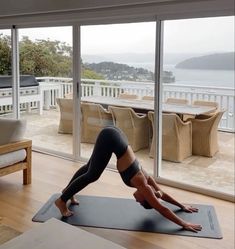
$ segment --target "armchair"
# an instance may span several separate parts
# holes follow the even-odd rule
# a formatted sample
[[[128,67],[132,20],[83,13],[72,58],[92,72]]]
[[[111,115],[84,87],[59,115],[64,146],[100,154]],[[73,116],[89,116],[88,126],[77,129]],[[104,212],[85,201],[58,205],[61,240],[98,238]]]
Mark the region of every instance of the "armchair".
[[[210,157],[213,157],[218,150],[219,150],[218,141],[218,126],[223,114],[226,110],[221,110],[216,113],[212,116],[211,117],[200,115],[198,116],[194,119],[190,119],[192,123],[192,151],[193,155],[198,155]]]
[[[82,132],[81,135],[81,142],[90,143],[95,143],[97,137],[99,133],[104,127],[109,125],[113,125],[113,121],[111,113],[105,109],[104,109],[102,105],[93,103],[88,103],[82,102],[81,105],[81,114],[82,112],[81,127]]]
[[[186,158],[192,155],[192,126],[191,122],[184,122],[175,114],[167,114],[163,113],[162,116],[162,159],[175,162],[182,162]],[[152,126],[152,131],[153,133],[151,146],[149,156],[153,158],[155,146],[155,142],[154,119],[154,112],[150,111],[148,113],[148,118],[150,119]]]
[[[184,122],[175,114],[163,114],[162,119],[162,159],[177,162],[181,162],[188,157],[192,155],[192,124],[190,121],[186,122]]]
[[[58,105],[60,109],[60,121],[59,125],[58,132],[63,134],[72,134],[73,128],[73,100],[69,98],[57,98],[56,100]]]
[[[23,135],[26,127],[26,122],[22,120],[18,120],[10,119],[0,118],[0,129],[1,133],[0,144],[0,176],[4,176],[17,171],[23,170],[23,184],[31,184],[31,159],[32,145],[32,141],[30,140],[23,139]]]
[[[134,151],[137,151],[141,149],[145,148],[149,146],[149,122],[146,114],[142,115],[137,115],[132,108],[124,107],[124,108],[113,106],[109,106],[109,109],[113,117],[114,126],[115,125],[121,129],[126,135],[128,139],[129,143]]]

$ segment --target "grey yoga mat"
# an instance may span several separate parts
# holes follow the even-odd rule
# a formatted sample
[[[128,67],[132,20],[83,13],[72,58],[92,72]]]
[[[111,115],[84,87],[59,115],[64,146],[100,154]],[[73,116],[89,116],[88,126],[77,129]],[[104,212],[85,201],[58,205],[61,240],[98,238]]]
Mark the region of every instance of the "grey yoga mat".
[[[214,207],[209,205],[200,205],[196,204],[192,205],[199,208],[199,213],[187,213],[172,205],[167,203],[163,203],[180,217],[187,221],[194,223],[201,224],[203,228],[197,233],[186,231],[179,226],[165,218],[153,209],[145,209],[132,199],[101,197],[79,195],[76,197],[80,200],[80,205],[70,205],[70,209],[74,212],[73,216],[66,218],[62,217],[54,202],[60,194],[54,194],[42,207],[33,218],[32,220],[38,222],[44,222],[53,217],[68,223],[72,225],[81,226],[99,227],[104,228],[126,230],[161,233],[178,235],[221,239],[222,235],[215,211]]]

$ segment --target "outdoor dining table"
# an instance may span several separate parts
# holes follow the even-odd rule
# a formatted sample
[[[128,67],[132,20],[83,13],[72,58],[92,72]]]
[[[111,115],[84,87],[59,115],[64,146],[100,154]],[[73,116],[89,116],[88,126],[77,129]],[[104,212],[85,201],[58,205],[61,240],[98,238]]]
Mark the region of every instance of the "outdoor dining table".
[[[147,113],[149,111],[154,111],[154,101],[150,100],[134,99],[123,99],[114,97],[94,96],[89,96],[87,97],[83,97],[82,96],[81,101],[86,102],[90,102],[100,104],[106,107],[112,105],[110,106],[128,107],[132,108],[137,112]],[[181,114],[186,115],[192,115],[194,116],[202,114],[207,114],[211,112],[215,111],[215,107],[208,106],[188,105],[177,104],[167,103],[162,103],[162,112],[171,113]]]

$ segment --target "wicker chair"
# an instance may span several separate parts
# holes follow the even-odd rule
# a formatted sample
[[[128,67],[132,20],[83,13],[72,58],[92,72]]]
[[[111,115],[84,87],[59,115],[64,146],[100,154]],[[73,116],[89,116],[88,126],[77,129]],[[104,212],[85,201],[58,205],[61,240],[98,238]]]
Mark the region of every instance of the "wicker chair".
[[[192,155],[192,125],[190,121],[186,122],[184,122],[175,114],[163,114],[162,117],[162,159],[175,162],[181,162],[188,157]],[[155,143],[153,139],[152,146],[153,148],[150,150],[154,151],[154,145]],[[154,125],[153,121],[151,125]],[[155,136],[153,135],[153,136],[155,140]],[[154,135],[154,130],[153,133]]]
[[[145,95],[147,96],[143,96],[142,99],[143,100],[148,100],[153,101],[154,100],[154,96]]]
[[[72,99],[73,97],[73,93],[72,92],[67,94],[66,95],[65,93],[64,98],[68,99]]]
[[[118,98],[123,99],[138,99],[138,95],[126,93],[122,93],[120,94],[119,94]]]
[[[213,157],[218,150],[219,150],[218,141],[218,126],[223,114],[226,111],[222,110],[214,114],[213,116],[205,118],[203,115],[199,116],[198,116],[194,119],[190,119],[192,123],[192,151],[193,155],[198,155],[210,157]]]
[[[189,101],[187,99],[175,98],[168,98],[165,103],[170,104],[181,105],[185,105],[189,104]],[[192,117],[187,115],[181,114],[177,114],[181,119],[182,120],[187,120],[185,119]]]
[[[81,111],[82,115],[81,124],[81,132],[82,130],[81,137],[81,142],[88,143],[95,143],[97,137],[99,133],[104,127],[109,125],[113,125],[113,121],[111,113],[105,109],[99,104],[91,103],[83,103],[85,102],[81,103]]]
[[[199,100],[195,100],[193,103],[193,105],[206,106],[213,107],[215,108],[214,111],[213,111],[209,113],[204,115],[204,116],[209,118],[209,117],[214,115],[217,111],[218,113],[218,109],[219,107],[218,102],[210,101]]]
[[[149,146],[149,122],[146,114],[142,115],[137,115],[132,108],[125,107],[123,108],[119,107],[109,106],[109,109],[113,117],[114,125],[115,125],[123,131],[126,135],[128,139],[129,143],[134,151],[137,151],[141,149],[145,148]]]
[[[189,103],[190,102],[186,99],[176,98],[167,98],[167,101],[166,99],[165,103],[174,104],[181,104],[185,105]]]
[[[58,105],[60,109],[60,121],[58,131],[59,133],[68,134],[72,134],[73,130],[73,100],[68,98],[67,99],[63,98],[57,98],[56,100]]]
[[[148,117],[150,121],[152,126],[150,138],[151,138],[151,143],[150,148],[149,157],[153,158],[154,157],[155,145],[155,135],[154,120],[154,113],[153,111],[149,111],[148,113]]]

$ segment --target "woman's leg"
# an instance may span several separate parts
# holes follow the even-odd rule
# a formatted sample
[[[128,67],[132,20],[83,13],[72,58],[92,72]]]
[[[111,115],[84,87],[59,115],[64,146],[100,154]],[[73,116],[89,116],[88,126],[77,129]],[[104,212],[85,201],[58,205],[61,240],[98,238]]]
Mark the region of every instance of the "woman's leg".
[[[96,181],[100,176],[106,167],[113,153],[115,153],[118,160],[125,153],[128,147],[128,143],[126,138],[124,134],[118,129],[113,127],[107,127],[102,130],[98,136],[94,148],[93,152],[89,161],[88,167],[85,173],[78,176],[77,178],[73,177],[71,182],[65,190],[59,199],[64,203],[65,203],[73,196],[78,192],[84,188],[90,183]],[[63,215],[67,216],[69,210],[64,208],[62,210],[59,205],[57,205]],[[60,203],[55,203],[58,204]]]
[[[62,191],[63,194],[65,191],[73,181],[74,180],[80,176],[84,174],[88,171],[89,165],[89,160],[88,163],[83,166],[76,171],[76,172],[71,179],[68,184]],[[78,205],[79,203],[75,198],[73,195],[70,199],[71,200],[71,204],[73,204]]]

